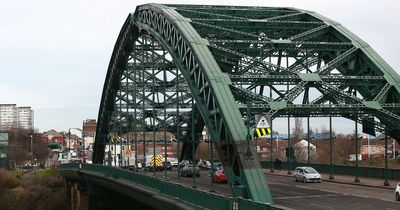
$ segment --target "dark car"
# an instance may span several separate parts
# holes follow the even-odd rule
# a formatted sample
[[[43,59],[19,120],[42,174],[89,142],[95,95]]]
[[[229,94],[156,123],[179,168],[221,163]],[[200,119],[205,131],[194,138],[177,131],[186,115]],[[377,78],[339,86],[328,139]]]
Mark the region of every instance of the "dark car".
[[[215,162],[213,163],[211,168],[213,172],[223,169],[222,163],[220,162]]]
[[[210,161],[206,160],[200,160],[198,163],[199,168],[202,170],[207,170],[211,169],[211,165]]]
[[[172,170],[172,165],[170,161],[165,161],[167,162],[163,162],[163,168],[167,170]]]
[[[191,161],[187,160],[181,160],[183,161],[179,162],[179,167],[177,168],[182,169],[184,166],[189,165],[191,164]]]
[[[200,177],[200,172],[199,167],[195,166],[195,167],[191,164],[185,166],[181,169],[180,174],[180,176],[187,177],[192,177],[193,175],[197,175],[195,176]]]
[[[23,165],[23,169],[32,169],[33,167],[33,166],[30,162],[28,163],[27,163]]]

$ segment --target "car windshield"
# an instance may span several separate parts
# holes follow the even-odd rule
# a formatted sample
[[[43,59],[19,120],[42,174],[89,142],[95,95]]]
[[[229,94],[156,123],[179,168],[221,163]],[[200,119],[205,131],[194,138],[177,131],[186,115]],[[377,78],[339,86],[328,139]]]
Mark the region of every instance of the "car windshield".
[[[306,168],[304,169],[306,173],[308,173],[313,174],[318,173],[315,169],[311,168]]]

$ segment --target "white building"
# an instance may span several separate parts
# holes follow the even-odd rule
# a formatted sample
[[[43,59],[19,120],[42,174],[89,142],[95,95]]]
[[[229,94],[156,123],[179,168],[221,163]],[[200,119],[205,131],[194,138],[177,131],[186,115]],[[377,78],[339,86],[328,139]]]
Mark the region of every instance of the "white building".
[[[295,150],[294,150],[297,162],[298,161],[306,161],[308,158],[308,141],[307,141],[303,139],[295,144],[294,147]],[[310,143],[310,159],[313,160],[316,156],[316,151],[317,149],[315,145]]]
[[[17,128],[32,129],[34,124],[34,111],[30,108],[32,107],[17,107],[16,104],[0,104],[0,129],[3,130],[9,130],[13,128]]]

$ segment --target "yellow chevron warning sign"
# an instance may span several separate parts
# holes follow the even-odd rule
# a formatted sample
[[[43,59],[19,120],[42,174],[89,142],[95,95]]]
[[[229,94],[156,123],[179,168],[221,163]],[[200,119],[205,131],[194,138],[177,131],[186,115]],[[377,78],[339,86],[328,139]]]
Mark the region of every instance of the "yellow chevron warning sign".
[[[150,159],[150,162],[152,167],[162,167],[163,165],[163,157],[160,155],[154,155],[156,156],[152,156]]]
[[[262,136],[265,136],[271,133],[271,129],[269,128],[257,128],[255,129],[255,133],[258,139],[259,138]]]

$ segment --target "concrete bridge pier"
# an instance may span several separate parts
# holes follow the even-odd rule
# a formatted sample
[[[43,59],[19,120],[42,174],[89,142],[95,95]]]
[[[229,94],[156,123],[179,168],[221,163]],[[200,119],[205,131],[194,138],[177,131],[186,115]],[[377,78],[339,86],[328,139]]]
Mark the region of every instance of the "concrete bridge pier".
[[[67,184],[67,197],[68,209],[73,210],[89,210],[89,196],[88,194],[85,186],[76,182],[68,181]]]

